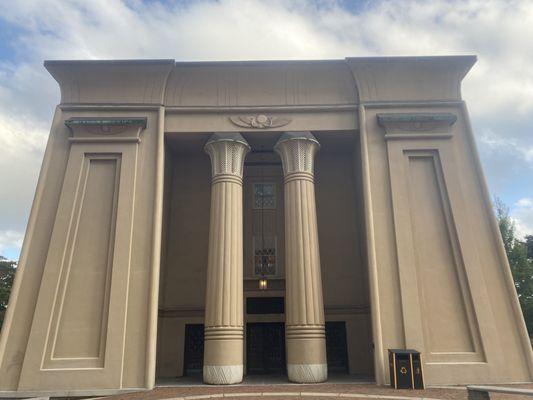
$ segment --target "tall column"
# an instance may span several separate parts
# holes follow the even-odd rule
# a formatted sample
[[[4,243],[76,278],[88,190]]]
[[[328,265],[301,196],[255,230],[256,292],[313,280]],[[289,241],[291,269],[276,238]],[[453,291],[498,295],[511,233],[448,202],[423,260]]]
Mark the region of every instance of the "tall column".
[[[243,376],[243,204],[242,181],[244,158],[250,147],[244,138],[238,133],[214,133],[205,145],[205,152],[210,156],[212,167],[212,184],[206,298],[205,314],[204,357],[203,378],[205,383],[216,384],[230,384],[242,382]]]
[[[287,132],[281,136],[275,146],[275,150],[281,157],[284,173],[285,203],[286,291],[286,337],[288,377],[290,381],[301,383],[313,383],[322,382],[327,379],[327,364],[326,357],[324,311],[322,289],[313,172],[314,157],[319,148],[319,143],[310,132]]]

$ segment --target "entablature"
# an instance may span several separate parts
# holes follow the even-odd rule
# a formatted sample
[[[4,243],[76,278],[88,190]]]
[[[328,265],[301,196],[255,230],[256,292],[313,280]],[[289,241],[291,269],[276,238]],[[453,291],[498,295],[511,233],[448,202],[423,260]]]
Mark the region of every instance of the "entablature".
[[[172,60],[103,60],[81,61],[46,61],[45,66],[59,84],[61,91],[61,102],[63,106],[74,105],[141,106],[150,107],[163,105],[174,112],[188,112],[224,110],[230,108],[278,108],[327,107],[333,109],[356,106],[360,103],[450,101],[460,100],[460,82],[475,62],[475,56],[440,56],[436,57],[366,57],[335,60],[214,62],[176,62]]]

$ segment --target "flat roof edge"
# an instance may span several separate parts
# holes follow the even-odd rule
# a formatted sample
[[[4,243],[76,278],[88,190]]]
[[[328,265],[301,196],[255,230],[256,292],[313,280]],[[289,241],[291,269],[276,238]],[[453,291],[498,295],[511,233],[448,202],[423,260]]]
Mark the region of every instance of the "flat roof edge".
[[[310,59],[288,60],[238,60],[216,61],[177,61],[173,59],[127,59],[83,60],[45,60],[43,64],[46,67],[50,66],[87,65],[101,65],[105,66],[114,65],[158,64],[181,66],[203,66],[246,65],[298,64],[315,63],[319,64],[352,62],[356,61],[376,61],[380,62],[395,61],[429,61],[460,60],[467,61],[473,64],[477,61],[477,56],[473,55],[438,55],[434,56],[381,56],[359,57],[349,57],[337,59]]]
[[[346,57],[346,61],[403,61],[401,60],[410,61],[418,60],[421,61],[430,61],[451,60],[455,59],[470,60],[475,62],[477,59],[477,55],[468,54],[463,55],[441,55],[419,56],[380,56],[358,57]]]
[[[45,67],[52,66],[75,65],[124,65],[147,64],[164,64],[175,65],[175,59],[111,59],[107,59],[105,60],[46,60],[42,63]]]

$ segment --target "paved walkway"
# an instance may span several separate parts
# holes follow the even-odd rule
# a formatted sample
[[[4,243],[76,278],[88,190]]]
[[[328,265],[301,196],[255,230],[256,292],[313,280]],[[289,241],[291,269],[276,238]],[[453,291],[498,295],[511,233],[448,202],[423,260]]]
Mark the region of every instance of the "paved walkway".
[[[311,385],[289,383],[284,376],[258,376],[247,376],[242,384],[226,386],[207,385],[201,384],[201,376],[158,381],[157,387],[153,390],[118,395],[106,397],[105,400],[184,400],[221,399],[250,400],[254,399],[273,400],[287,399],[292,400],[303,399],[307,400],[348,399],[375,400],[468,400],[467,392],[465,387],[453,386],[432,387],[424,390],[397,390],[387,386],[375,386],[367,377],[350,375],[332,375],[330,380],[326,383]],[[523,400],[526,396],[491,394],[491,400]],[[532,384],[498,386],[533,389]]]
[[[369,400],[377,399],[392,400],[434,400],[438,399],[455,400],[467,400],[467,391],[463,388],[431,388],[424,390],[396,390],[386,386],[378,386],[371,384],[335,384],[329,383],[310,385],[286,384],[264,385],[249,385],[245,384],[232,386],[211,386],[201,385],[187,386],[183,385],[168,387],[159,387],[151,391],[139,392],[108,397],[109,400],[138,400],[142,399],[153,400],[159,399],[190,400],[213,399],[217,398],[246,400],[257,399],[271,400],[288,399],[304,399],[309,400],[318,399],[322,400],[347,398]]]

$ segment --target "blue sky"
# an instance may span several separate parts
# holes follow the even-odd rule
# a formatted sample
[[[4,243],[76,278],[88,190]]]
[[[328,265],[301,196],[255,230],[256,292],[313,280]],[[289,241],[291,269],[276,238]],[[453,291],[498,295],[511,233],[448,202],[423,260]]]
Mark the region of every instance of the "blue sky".
[[[349,56],[476,54],[479,61],[463,81],[463,97],[467,102],[490,191],[509,205],[519,234],[533,234],[533,67],[533,1],[503,0],[425,1],[403,0],[376,1],[322,0],[318,1],[244,0],[195,1],[119,0],[18,0],[4,3],[0,13],[0,178],[0,254],[12,259],[18,258],[54,108],[59,100],[58,86],[41,65],[44,59],[172,58],[178,60],[341,59]]]

